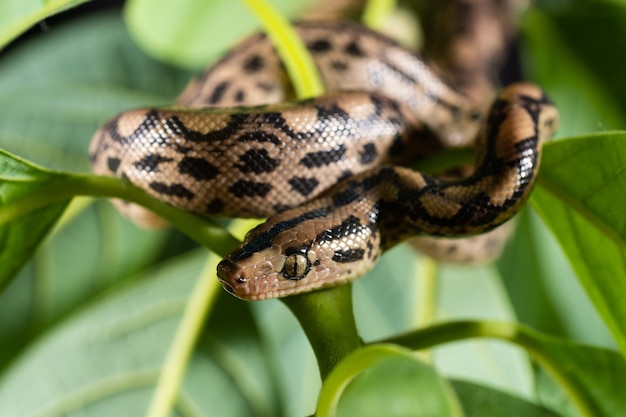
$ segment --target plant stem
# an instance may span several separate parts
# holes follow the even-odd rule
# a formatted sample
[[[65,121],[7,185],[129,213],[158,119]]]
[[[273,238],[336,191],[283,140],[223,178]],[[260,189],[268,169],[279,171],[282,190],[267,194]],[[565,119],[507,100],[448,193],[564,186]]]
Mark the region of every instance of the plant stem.
[[[351,352],[362,346],[362,342],[358,334],[352,308],[352,284],[346,284],[328,289],[287,297],[282,300],[297,318],[311,344],[316,356],[322,380],[324,380],[337,363]]]
[[[396,7],[396,0],[370,0],[366,2],[362,17],[362,20],[365,25],[373,29],[381,29],[385,20]]]
[[[151,196],[143,190],[123,180],[116,178],[90,175],[55,173],[58,177],[48,181],[39,189],[35,192],[31,192],[6,204],[0,213],[0,225],[7,223],[14,219],[41,207],[60,201],[66,200],[79,195],[101,197],[118,198],[142,205],[168,220],[174,225],[200,244],[223,256],[232,250],[239,242],[223,228],[210,220],[166,204]]]
[[[324,86],[315,64],[304,44],[286,18],[276,11],[267,0],[243,0],[247,7],[251,9],[259,20],[285,66],[289,78],[293,84],[297,98],[301,99],[318,96],[324,93]]]
[[[181,387],[183,378],[198,337],[201,331],[220,288],[221,288],[215,276],[216,267],[220,258],[212,253],[206,265],[197,282],[186,304],[185,310],[178,326],[176,333],[170,346],[152,398],[147,417],[165,417],[170,416]]]

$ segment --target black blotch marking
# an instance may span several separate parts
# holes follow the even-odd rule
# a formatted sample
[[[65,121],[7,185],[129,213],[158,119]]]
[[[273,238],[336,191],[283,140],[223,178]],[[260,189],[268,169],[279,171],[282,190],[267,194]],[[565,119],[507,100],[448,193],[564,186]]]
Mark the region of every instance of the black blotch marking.
[[[158,167],[161,163],[165,162],[169,162],[174,159],[166,157],[156,154],[148,154],[138,161],[133,164],[137,169],[148,172],[158,172]]]
[[[335,194],[333,197],[333,205],[336,207],[342,207],[360,199],[362,195],[358,191],[353,188],[349,188],[344,191],[340,193]]]
[[[332,45],[328,40],[324,39],[319,39],[314,41],[308,45],[308,49],[312,51],[313,52],[326,52],[331,50],[332,49]]]
[[[378,156],[378,152],[375,144],[370,142],[363,145],[363,150],[359,152],[360,158],[360,164],[367,164],[373,162]]]
[[[275,210],[274,211],[278,213],[279,212],[285,211],[289,209],[293,208],[293,206],[285,204],[276,204],[271,207]]]
[[[229,85],[229,81],[224,81],[220,83],[214,88],[214,89],[209,99],[209,103],[214,104],[218,103],[222,98],[225,92]]]
[[[255,84],[258,88],[265,92],[271,92],[275,89],[275,85],[271,83],[267,82],[260,81]]]
[[[316,236],[316,242],[329,242],[343,238],[353,235],[357,235],[364,227],[360,222],[360,220],[356,217],[351,215],[340,224],[332,228],[326,230]]]
[[[306,246],[299,246],[297,247],[289,247],[285,249],[284,254],[287,256],[294,254],[299,254],[306,255],[307,252],[309,248]]]
[[[114,141],[124,144],[134,143],[133,142],[146,136],[146,132],[151,132],[156,127],[157,127],[161,120],[156,110],[150,110],[145,116],[142,122],[130,135],[124,136],[120,135],[118,128],[119,116],[109,122],[104,126],[103,130],[109,134]]]
[[[238,90],[235,95],[235,101],[238,103],[242,103],[245,99],[245,92],[242,90]]]
[[[341,207],[360,199],[363,194],[377,185],[384,182],[391,184],[399,184],[400,182],[398,176],[393,167],[385,166],[387,167],[381,167],[374,173],[366,177],[359,181],[349,181],[344,188],[344,191],[336,193],[333,197],[333,207]],[[407,198],[416,198],[412,195],[408,195]]]
[[[204,181],[208,181],[213,179],[220,173],[219,169],[203,158],[185,156],[178,165],[178,170],[179,172],[190,176],[197,180]]]
[[[412,75],[407,73],[396,66],[390,62],[386,60],[382,60],[382,64],[386,67],[392,72],[400,76],[403,80],[413,84],[417,84],[418,80],[413,76]]]
[[[475,25],[478,18],[478,12],[477,7],[469,2],[456,2],[453,7],[456,9],[452,13],[454,26],[452,27],[453,35],[456,37],[461,38],[465,36],[470,36],[473,26]],[[458,18],[462,16],[464,18]]]
[[[250,149],[239,157],[239,160],[241,164],[235,165],[242,173],[254,173],[258,174],[263,173],[268,173],[274,171],[280,164],[279,160],[270,157],[266,149]]]
[[[316,259],[314,263],[313,262],[313,266],[319,266],[321,264],[321,260],[320,259]]]
[[[373,243],[369,240],[366,242],[367,252],[367,256],[368,258],[372,258],[373,251],[374,247]]]
[[[334,262],[343,263],[348,263],[358,261],[363,259],[364,255],[364,249],[346,249],[344,250],[339,250],[335,251],[332,258]]]
[[[362,57],[367,56],[356,41],[354,41],[350,43],[345,47],[345,52],[350,55],[356,57]]]
[[[282,141],[277,136],[272,133],[261,131],[256,131],[252,132],[243,134],[237,137],[237,141],[242,142],[253,142],[264,143],[268,142],[278,146],[282,145]]]
[[[257,196],[264,197],[271,191],[272,187],[270,184],[263,182],[258,182],[242,180],[238,180],[229,187],[228,190],[229,192],[239,198],[244,197],[253,197]]]
[[[257,72],[263,68],[264,66],[264,62],[262,57],[258,55],[252,55],[244,64],[244,70],[249,74]]]
[[[405,152],[406,148],[402,135],[398,134],[396,135],[395,135],[389,150],[389,154],[394,157],[402,155]]]
[[[275,237],[284,231],[290,229],[307,220],[324,217],[332,210],[329,208],[321,208],[306,212],[297,217],[277,223],[269,228],[267,231],[259,233],[255,236],[247,243],[237,250],[232,253],[229,259],[235,262],[245,259],[260,251],[270,247]]]
[[[185,146],[178,144],[174,144],[173,147],[176,152],[184,155],[185,154],[189,153],[192,149],[193,148]]]
[[[379,118],[382,114],[384,109],[384,104],[380,97],[373,95],[370,97],[370,101],[374,104],[375,109],[374,116]],[[388,101],[387,104],[392,103],[391,101]]]
[[[299,177],[295,176],[288,180],[288,182],[292,187],[293,190],[306,197],[319,185],[319,181],[314,177]]]
[[[121,160],[118,158],[109,157],[107,160],[107,165],[110,171],[114,173],[117,173],[117,171],[121,163]]]
[[[353,176],[353,172],[350,170],[344,170],[337,179],[337,182],[343,181],[344,180],[352,176]]]
[[[349,67],[348,63],[344,61],[337,61],[335,60],[331,62],[331,68],[332,68],[337,71],[342,72],[346,71]]]
[[[308,168],[320,167],[322,166],[329,165],[342,159],[347,151],[346,147],[342,144],[328,151],[322,151],[307,153],[298,163]]]
[[[209,214],[219,213],[223,210],[225,205],[224,201],[219,198],[215,198],[207,204],[206,208],[206,212]]]
[[[171,185],[159,182],[151,182],[149,185],[151,189],[159,193],[167,195],[172,196],[188,199],[193,198],[194,194],[180,183],[175,183]]]
[[[166,120],[167,127],[175,134],[197,143],[208,142],[223,141],[230,138],[240,127],[245,121],[248,115],[244,114],[232,114],[227,124],[224,128],[218,130],[214,130],[204,134],[196,131],[190,130],[182,123],[178,117],[174,116]]]
[[[350,120],[350,115],[344,110],[339,107],[335,104],[326,107],[324,106],[316,106],[318,118],[323,121],[330,119],[335,119],[341,122],[345,122]]]

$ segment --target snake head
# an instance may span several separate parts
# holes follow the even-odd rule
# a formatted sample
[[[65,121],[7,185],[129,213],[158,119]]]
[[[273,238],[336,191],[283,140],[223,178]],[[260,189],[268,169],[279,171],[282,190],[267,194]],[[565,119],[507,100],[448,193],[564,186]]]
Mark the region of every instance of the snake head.
[[[289,210],[273,217],[265,223],[250,231],[241,245],[228,255],[218,264],[217,271],[218,277],[226,290],[237,297],[247,300],[259,300],[286,296],[331,286],[339,285],[355,279],[371,269],[377,257],[377,242],[371,242],[378,236],[367,224],[363,224],[356,216],[345,213],[329,213],[324,209],[305,210],[306,208]]]

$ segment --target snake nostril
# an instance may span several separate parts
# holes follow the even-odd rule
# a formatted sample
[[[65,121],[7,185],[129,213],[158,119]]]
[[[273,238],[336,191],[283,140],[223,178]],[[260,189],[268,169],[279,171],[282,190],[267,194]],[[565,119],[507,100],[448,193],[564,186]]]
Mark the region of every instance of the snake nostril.
[[[227,259],[225,259],[218,263],[217,268],[217,275],[219,280],[223,282],[227,281],[229,276],[232,274],[236,267],[234,263]]]

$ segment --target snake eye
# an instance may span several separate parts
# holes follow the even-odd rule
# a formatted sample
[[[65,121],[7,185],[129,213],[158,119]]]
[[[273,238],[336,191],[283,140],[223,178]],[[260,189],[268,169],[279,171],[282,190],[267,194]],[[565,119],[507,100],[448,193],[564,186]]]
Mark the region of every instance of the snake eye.
[[[296,251],[298,252],[293,252],[287,255],[282,271],[283,276],[288,279],[293,280],[298,280],[303,278],[307,275],[311,268],[311,263],[306,254],[300,251]]]

